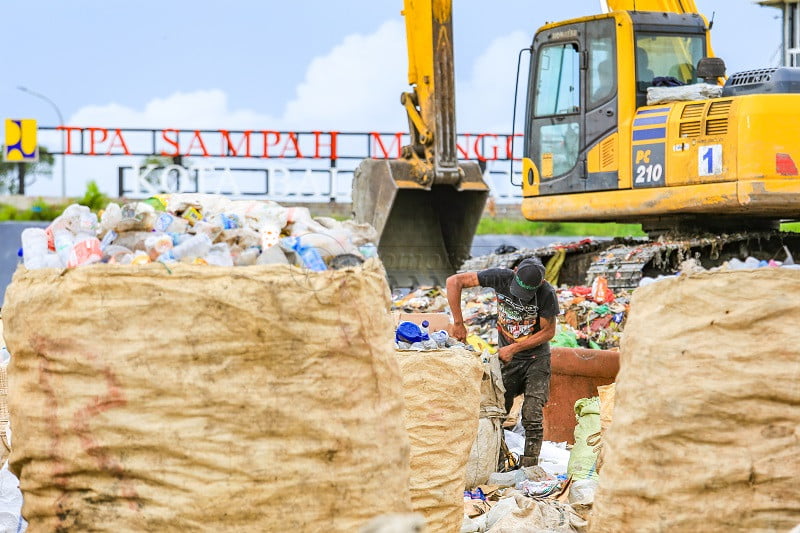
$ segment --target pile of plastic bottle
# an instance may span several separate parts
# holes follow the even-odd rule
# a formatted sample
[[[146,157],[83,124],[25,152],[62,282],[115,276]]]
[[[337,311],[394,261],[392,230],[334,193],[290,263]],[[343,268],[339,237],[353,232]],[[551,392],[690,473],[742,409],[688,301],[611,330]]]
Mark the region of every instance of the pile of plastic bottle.
[[[272,201],[232,200],[216,195],[177,194],[155,196],[143,201],[137,201],[120,205],[111,202],[99,217],[83,205],[72,204],[45,229],[29,227],[23,231],[21,254],[26,268],[70,268],[99,263],[138,265],[154,262],[170,263],[175,262],[223,266],[246,266],[258,264],[289,263],[315,271],[354,266],[377,254],[375,230],[370,226],[349,221],[342,222],[326,217],[313,218],[307,208],[282,206]]]
[[[450,336],[447,331],[443,330],[428,332],[429,322],[426,320],[419,325],[413,322],[407,321],[400,322],[396,329],[396,336],[395,340],[397,349],[402,350],[428,351],[454,347],[458,347],[469,350],[474,350],[471,346],[465,344]]]

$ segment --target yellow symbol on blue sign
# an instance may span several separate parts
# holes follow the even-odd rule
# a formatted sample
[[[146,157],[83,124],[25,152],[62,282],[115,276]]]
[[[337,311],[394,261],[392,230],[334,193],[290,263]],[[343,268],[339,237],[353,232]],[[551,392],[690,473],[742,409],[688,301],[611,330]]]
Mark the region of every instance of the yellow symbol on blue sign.
[[[642,149],[636,151],[636,159],[635,164],[643,163],[650,163],[651,150],[640,150]]]
[[[3,149],[3,160],[7,162],[37,162],[39,158],[37,138],[37,123],[35,119],[5,119],[5,143]]]

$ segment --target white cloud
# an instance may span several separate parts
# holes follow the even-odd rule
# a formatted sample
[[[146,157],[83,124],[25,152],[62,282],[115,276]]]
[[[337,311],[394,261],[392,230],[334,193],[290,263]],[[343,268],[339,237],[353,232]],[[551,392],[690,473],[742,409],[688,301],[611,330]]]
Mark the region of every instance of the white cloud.
[[[166,97],[153,98],[141,111],[128,108],[115,103],[82,108],[69,119],[71,124],[151,128],[260,128],[294,130],[313,129],[348,131],[399,129],[405,126],[404,112],[399,102],[399,93],[406,88],[405,36],[402,24],[390,20],[369,35],[349,35],[327,54],[316,58],[310,63],[303,81],[298,85],[294,99],[286,103],[282,117],[272,117],[250,110],[229,108],[226,93],[219,88],[175,93]]]
[[[74,125],[131,128],[177,128],[181,129],[202,128],[230,128],[267,127],[276,121],[272,118],[246,109],[229,110],[227,96],[222,89],[208,89],[189,92],[178,92],[163,98],[158,97],[148,102],[142,112],[113,103],[102,106],[88,106],[81,109],[70,118],[69,122]]]
[[[328,53],[312,60],[301,83],[297,86],[294,98],[285,104],[281,117],[273,117],[247,109],[230,109],[227,94],[221,89],[201,89],[152,98],[141,110],[114,103],[83,107],[66,121],[71,125],[127,128],[240,129],[367,131],[406,131],[407,122],[399,97],[402,91],[408,90],[405,32],[402,22],[389,21],[380,26],[374,33],[366,35],[356,34],[348,36]],[[459,131],[510,131],[514,76],[518,50],[528,45],[528,37],[520,31],[495,40],[470,68],[468,75],[457,80],[457,121]],[[89,179],[97,181],[102,190],[115,195],[117,166],[133,164],[135,158],[92,158],[72,157],[66,162],[69,178],[68,195],[81,195]],[[57,184],[45,179],[31,187],[30,194],[52,194]],[[60,160],[53,176],[60,176]],[[524,104],[524,93],[519,99]]]
[[[494,40],[486,50],[475,61],[469,78],[457,81],[457,127],[460,132],[479,132],[510,133],[513,110],[514,82],[516,78],[517,58],[521,49],[530,46],[530,37],[520,30]],[[525,87],[530,59],[530,54],[523,53],[520,72],[520,92],[518,96],[518,109],[524,109],[526,94]]]
[[[406,123],[404,111],[400,103],[400,93],[407,88],[407,76],[405,34],[404,26],[396,21],[389,21],[380,26],[375,33],[368,35],[350,35],[327,55],[315,58],[309,66],[305,79],[298,87],[295,99],[288,103],[282,122],[291,128],[318,128],[345,131],[379,130],[388,131],[402,130]]]

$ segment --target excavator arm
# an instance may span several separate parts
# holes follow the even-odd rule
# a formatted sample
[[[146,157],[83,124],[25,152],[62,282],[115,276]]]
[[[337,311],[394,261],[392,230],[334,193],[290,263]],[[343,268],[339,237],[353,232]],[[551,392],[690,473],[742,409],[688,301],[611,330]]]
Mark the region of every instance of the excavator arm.
[[[407,36],[409,89],[400,96],[408,119],[410,143],[402,149],[403,158],[395,160],[371,159],[362,161],[355,173],[352,194],[355,219],[370,223],[378,233],[378,250],[392,286],[416,286],[426,284],[443,284],[446,277],[456,271],[469,254],[472,240],[490,189],[483,180],[481,168],[474,162],[459,162],[457,158],[455,107],[455,82],[452,31],[452,0],[404,0],[403,12]]]

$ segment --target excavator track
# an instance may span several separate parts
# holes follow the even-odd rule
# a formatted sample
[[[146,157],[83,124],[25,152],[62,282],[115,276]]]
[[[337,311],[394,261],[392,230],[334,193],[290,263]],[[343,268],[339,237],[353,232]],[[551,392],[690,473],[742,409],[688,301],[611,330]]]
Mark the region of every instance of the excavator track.
[[[590,239],[566,245],[553,245],[536,249],[521,249],[507,253],[497,253],[470,259],[463,264],[460,271],[468,271],[499,267],[512,268],[527,257],[538,256],[547,266],[563,262],[557,274],[557,284],[580,285],[591,285],[596,277],[604,276],[610,289],[636,288],[644,277],[655,277],[659,275],[673,275],[686,266],[688,261],[694,262],[696,268],[711,269],[735,258],[742,260],[751,257],[766,261],[794,262],[792,257],[800,253],[800,234],[774,231],[758,231],[713,235],[663,235],[658,240],[638,239],[631,238],[600,241]],[[550,267],[549,274],[554,275]]]

